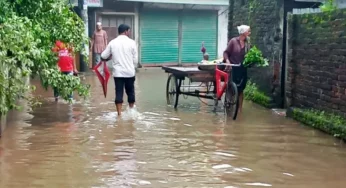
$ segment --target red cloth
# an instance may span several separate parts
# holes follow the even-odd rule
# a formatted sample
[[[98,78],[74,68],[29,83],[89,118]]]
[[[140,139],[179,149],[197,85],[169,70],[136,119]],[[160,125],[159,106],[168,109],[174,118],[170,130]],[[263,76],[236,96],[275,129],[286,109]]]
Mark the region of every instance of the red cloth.
[[[65,72],[72,72],[74,70],[74,66],[73,62],[74,60],[73,58],[67,49],[63,49],[58,51],[59,60],[58,61],[58,65],[60,69],[60,71]]]
[[[97,64],[94,68],[95,72],[99,79],[99,80],[101,83],[103,89],[104,95],[106,98],[107,92],[107,86],[110,75],[110,73],[108,69],[107,65],[105,61],[101,61],[101,62]]]

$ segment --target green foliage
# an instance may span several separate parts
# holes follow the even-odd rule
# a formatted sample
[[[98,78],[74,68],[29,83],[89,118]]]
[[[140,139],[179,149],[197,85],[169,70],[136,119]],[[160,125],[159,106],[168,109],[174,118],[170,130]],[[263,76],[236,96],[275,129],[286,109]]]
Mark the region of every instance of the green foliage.
[[[257,85],[250,80],[247,83],[247,85],[244,91],[244,97],[246,100],[250,100],[254,102],[264,106],[266,107],[270,107],[271,99],[270,97],[269,97],[258,89]]]
[[[46,89],[49,87],[57,87],[60,93],[62,98],[68,100],[68,95],[73,91],[77,91],[80,96],[87,97],[89,86],[82,84],[80,78],[60,74],[57,65],[57,57],[51,50],[56,40],[60,40],[71,44],[76,51],[83,51],[84,45],[87,41],[84,30],[84,23],[70,8],[65,2],[65,0],[16,0],[10,1],[0,0],[0,5],[3,9],[0,13],[0,81],[1,86],[0,91],[0,113],[5,114],[9,110],[15,108],[19,108],[15,105],[18,98],[27,98],[23,95],[32,88],[23,81],[25,77],[38,75],[41,79],[43,85]]]
[[[323,131],[332,135],[335,137],[341,138],[345,140],[346,140],[346,120],[342,117],[331,113],[327,113],[323,111],[321,111],[310,109],[305,109],[307,110],[295,108],[293,110],[293,118],[305,124],[313,127]]]
[[[336,10],[337,10],[337,6],[335,4],[335,0],[325,0],[325,1],[320,7],[320,8],[322,11],[323,12],[332,12]]]
[[[257,8],[261,5],[259,1],[257,0],[249,0],[249,15],[250,15],[255,12],[256,8]]]
[[[261,51],[255,46],[253,46],[245,56],[245,59],[243,63],[245,67],[257,66],[258,67],[264,67],[269,66],[269,63],[267,59],[263,58],[263,55]]]
[[[263,10],[263,2],[262,4],[260,0],[249,0],[248,3],[247,11],[248,11],[247,19],[247,23],[251,28],[251,39],[252,37],[253,41],[257,41],[257,31],[258,27],[257,24],[258,24],[256,20],[256,15]]]
[[[31,68],[34,64],[33,59],[37,58],[40,54],[40,50],[36,48],[37,41],[29,30],[32,26],[32,24],[29,19],[17,16],[13,14],[0,26],[0,70],[0,82],[1,86],[0,91],[0,113],[3,114],[9,110],[14,108],[18,108],[16,105],[16,100],[20,97],[24,97],[23,94],[31,88],[26,85],[23,78],[31,74],[30,66]]]
[[[257,0],[249,0],[248,5],[248,22],[250,26],[251,26],[253,22],[254,16],[256,14],[256,10],[258,10],[259,9],[261,5],[259,1]]]
[[[338,8],[335,2],[335,0],[325,0],[325,1],[319,8],[321,9],[322,13],[318,14],[306,14],[307,19],[308,18],[312,17],[313,20],[315,24],[323,24],[327,22],[332,20],[332,17],[334,13],[338,10]]]

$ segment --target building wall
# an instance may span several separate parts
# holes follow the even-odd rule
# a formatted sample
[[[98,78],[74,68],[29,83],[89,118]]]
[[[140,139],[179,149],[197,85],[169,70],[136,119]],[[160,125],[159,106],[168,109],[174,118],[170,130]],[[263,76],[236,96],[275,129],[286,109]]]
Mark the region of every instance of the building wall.
[[[226,5],[228,4],[228,0],[197,0],[199,1],[193,0],[118,0],[121,1],[125,1],[130,2],[132,1],[148,3],[163,3],[168,4],[166,3],[177,4],[190,4],[196,5],[194,4],[205,5]]]
[[[293,14],[298,14],[313,13],[317,13],[322,12],[320,8],[318,7],[313,8],[309,7],[310,8],[303,8],[301,9],[297,8],[293,9]],[[334,0],[335,5],[339,8],[346,8],[346,0]],[[296,0],[294,1],[301,2],[320,2],[322,3],[326,1],[324,0]]]
[[[228,27],[227,29],[228,23],[228,7],[223,7],[219,10],[218,15],[218,57],[223,57],[223,53],[227,46],[228,40],[228,35],[227,37],[228,31]]]
[[[313,108],[329,112],[333,112],[342,115],[346,118],[346,66],[345,62],[346,58],[346,37],[345,33],[346,27],[346,10],[341,10],[337,12],[324,14],[322,13],[314,14],[294,15],[290,17],[288,26],[289,30],[289,38],[287,60],[287,66],[286,95],[287,104],[290,106]]]
[[[89,7],[101,7],[103,6],[103,2],[104,0],[85,0],[85,2],[88,6]],[[78,6],[78,0],[70,0],[66,2],[69,2],[75,6]],[[106,1],[108,0],[105,0]]]
[[[269,60],[271,66],[264,68],[253,68],[248,70],[250,79],[258,85],[261,90],[274,98],[277,103],[280,103],[281,97],[280,80],[281,72],[280,74],[282,60],[283,32],[283,16],[284,12],[283,7],[283,0],[230,0],[230,7],[229,24],[230,22],[228,36],[231,38],[239,35],[236,28],[239,25],[245,24],[251,26],[251,43],[256,46],[262,51],[264,56]]]
[[[7,121],[6,122],[7,118],[6,120],[7,116],[5,115],[1,115],[0,118],[0,139],[4,130],[5,130]]]

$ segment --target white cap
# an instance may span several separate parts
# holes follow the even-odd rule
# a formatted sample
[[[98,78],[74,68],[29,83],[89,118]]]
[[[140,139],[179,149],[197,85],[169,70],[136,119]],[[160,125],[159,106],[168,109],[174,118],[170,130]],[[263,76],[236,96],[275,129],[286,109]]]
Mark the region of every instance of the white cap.
[[[239,26],[237,27],[239,34],[242,34],[248,31],[249,31],[250,27],[251,26],[244,25]]]
[[[101,22],[97,22],[97,24],[95,25],[101,26],[103,24]]]

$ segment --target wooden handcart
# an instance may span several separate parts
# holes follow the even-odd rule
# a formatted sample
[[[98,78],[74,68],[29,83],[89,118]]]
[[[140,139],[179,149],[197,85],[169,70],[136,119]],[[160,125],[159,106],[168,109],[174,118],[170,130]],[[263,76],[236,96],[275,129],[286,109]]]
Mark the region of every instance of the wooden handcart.
[[[237,85],[233,82],[231,78],[231,74],[223,71],[226,66],[222,64],[223,68],[219,68],[220,65],[208,65],[202,66],[194,67],[173,67],[163,66],[162,68],[165,72],[169,74],[166,87],[166,92],[167,104],[175,107],[173,108],[177,108],[179,100],[179,95],[185,95],[214,100],[214,110],[216,110],[219,101],[222,101],[225,114],[229,117],[232,117],[234,121],[237,116],[239,106]],[[189,80],[189,84],[185,85],[183,80]],[[197,86],[191,85],[191,83],[201,83]],[[229,66],[238,66],[233,64]],[[223,96],[224,98],[223,102],[222,100]]]

